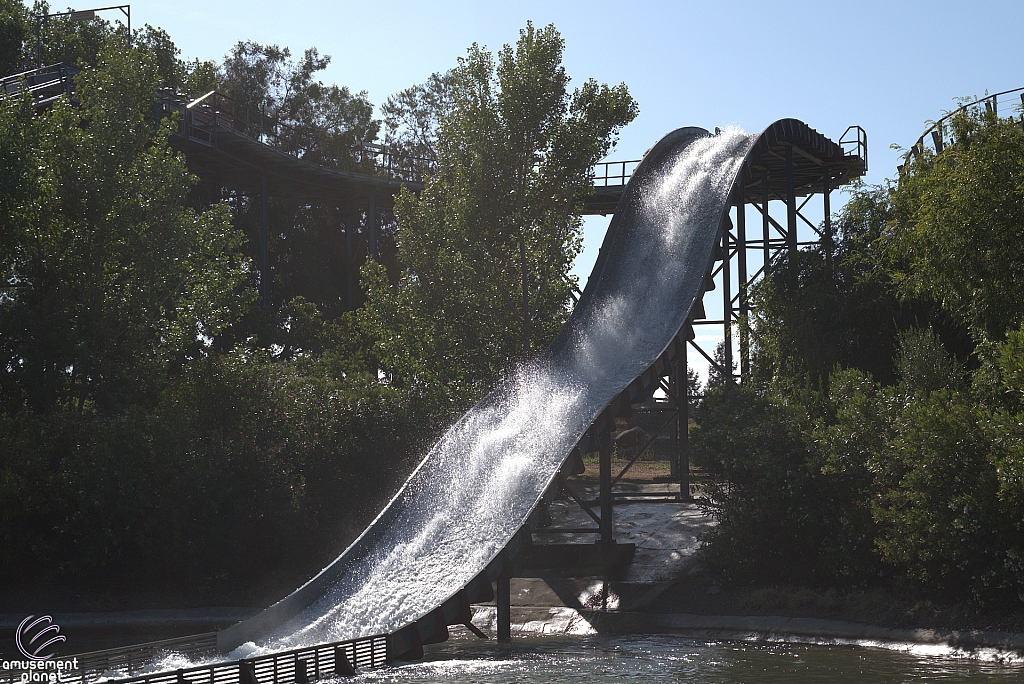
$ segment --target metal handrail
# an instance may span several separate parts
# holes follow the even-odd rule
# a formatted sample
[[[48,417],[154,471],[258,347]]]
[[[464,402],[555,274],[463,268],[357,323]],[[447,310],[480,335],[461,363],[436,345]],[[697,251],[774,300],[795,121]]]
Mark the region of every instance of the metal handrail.
[[[0,78],[0,91],[9,94],[19,93],[24,85],[35,97],[37,106],[50,102],[54,98],[65,93],[70,99],[73,85],[72,77],[79,72],[78,68],[60,62]],[[55,93],[48,90],[54,86],[60,85],[60,90]]]
[[[165,92],[165,99],[183,114],[183,123],[190,138],[214,145],[217,128],[225,128],[291,155],[300,158],[316,151],[308,131],[269,115],[264,108],[245,105],[217,90],[213,90],[181,106],[182,96]],[[394,152],[386,146],[359,142],[351,148],[352,161],[358,169],[379,173],[408,180],[421,180],[437,163],[433,160]]]
[[[26,78],[35,74],[49,71],[53,69],[66,66],[63,62],[53,64],[40,67],[13,74],[0,78],[0,85],[11,81],[16,82],[24,78]]]
[[[946,145],[943,135],[943,124],[948,120],[974,107],[984,106],[988,112],[998,116],[998,96],[1019,93],[1023,104],[1019,106],[1024,108],[1024,86],[984,96],[964,104],[935,121],[919,138],[915,144],[911,146],[903,156],[904,164],[898,167],[899,172],[902,172],[911,157],[915,158],[926,151],[928,138],[932,141],[932,152],[941,153]]]
[[[607,161],[596,164],[594,168],[594,183],[595,187],[610,187],[625,186],[636,167],[642,161],[638,159],[637,160],[617,161]]]
[[[868,169],[868,143],[866,131],[859,125],[852,125],[847,128],[840,138],[838,143],[842,149],[844,156],[855,156],[861,158],[864,163],[864,172],[866,173]],[[848,146],[853,146],[851,150],[847,150]]]

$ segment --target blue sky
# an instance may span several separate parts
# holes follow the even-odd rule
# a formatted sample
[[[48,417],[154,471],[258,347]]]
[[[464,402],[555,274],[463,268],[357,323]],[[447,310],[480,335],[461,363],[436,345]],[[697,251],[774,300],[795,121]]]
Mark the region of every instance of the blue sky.
[[[890,145],[910,146],[923,131],[926,123],[954,106],[954,99],[1024,86],[1024,2],[986,1],[754,2],[737,0],[721,2],[536,2],[531,0],[512,2],[282,2],[243,2],[236,0],[190,3],[145,0],[132,2],[133,23],[158,25],[169,32],[186,58],[221,59],[236,41],[244,39],[290,46],[295,54],[312,45],[334,58],[324,80],[367,91],[373,104],[437,71],[448,69],[474,41],[495,50],[515,40],[528,19],[539,25],[554,23],[566,40],[565,65],[577,84],[589,76],[606,83],[626,82],[640,106],[640,116],[623,131],[613,159],[636,159],[665,133],[681,126],[736,126],[753,133],[782,117],[796,117],[836,140],[850,124],[860,124],[869,135],[870,184],[894,175],[899,155]],[[607,218],[587,220],[584,251],[575,268],[585,282],[607,225]],[[844,195],[835,192],[832,208],[840,208]]]
[[[438,70],[449,68],[473,41],[494,49],[516,39],[518,30],[530,18],[537,24],[555,23],[566,40],[566,67],[577,82],[590,76],[607,83],[625,81],[640,104],[640,117],[624,131],[617,155],[636,157],[666,132],[682,125],[722,126],[734,124],[752,132],[783,116],[797,116],[828,135],[837,136],[852,122],[865,126],[871,139],[871,181],[892,174],[897,156],[887,149],[890,143],[908,144],[921,133],[923,122],[951,106],[955,97],[1024,86],[1023,2],[769,2],[487,2],[243,2],[175,3],[147,0],[131,2],[135,25],[148,23],[166,28],[188,58],[220,59],[239,38],[289,46],[295,51],[314,45],[334,58],[326,78],[367,92],[374,103]]]

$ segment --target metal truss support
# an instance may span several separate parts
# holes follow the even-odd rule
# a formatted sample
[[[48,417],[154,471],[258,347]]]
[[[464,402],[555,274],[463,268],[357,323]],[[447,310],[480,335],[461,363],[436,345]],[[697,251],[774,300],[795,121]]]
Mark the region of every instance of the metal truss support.
[[[348,310],[355,310],[355,282],[356,278],[355,269],[354,242],[354,233],[356,229],[356,211],[350,207],[347,211],[345,219],[345,305]]]
[[[797,216],[798,210],[794,179],[793,152],[793,145],[786,145],[786,192],[787,214],[787,229],[786,240],[789,256],[793,257],[798,250],[797,229]],[[791,269],[796,267],[791,263]]]
[[[831,170],[827,165],[823,169],[823,199],[824,229],[822,237],[825,254],[827,274],[830,279],[833,277],[833,265],[832,261],[834,246],[834,239],[832,230],[831,219],[830,192],[831,194]]]
[[[731,221],[727,221],[722,228],[722,240],[721,245],[723,258],[722,271],[723,328],[725,372],[730,373],[733,366],[732,330],[734,310],[731,286],[731,265],[733,252],[732,237],[731,233],[732,225]]]
[[[678,379],[678,367],[676,362],[671,362],[667,386],[667,394],[670,404],[675,410],[673,417],[670,421],[670,479],[675,480],[681,479],[682,475],[680,468],[679,449],[680,440],[679,415],[679,407],[678,398],[679,394]]]
[[[675,373],[678,379],[676,383],[677,394],[675,398],[678,408],[676,421],[678,426],[677,431],[679,436],[675,456],[678,461],[678,477],[680,488],[680,498],[685,501],[691,501],[689,474],[689,455],[688,432],[690,391],[687,373],[687,350],[688,344],[683,344],[680,356],[673,364]]]
[[[739,297],[739,314],[740,328],[739,332],[740,372],[742,377],[746,377],[749,373],[749,337],[747,324],[749,311],[748,298],[749,279],[747,264],[747,251],[745,197],[742,183],[738,188],[737,199],[737,219],[736,223],[737,237],[737,249]]]
[[[771,271],[773,261],[782,252],[790,257],[790,277],[796,277],[795,262],[792,258],[800,247],[819,245],[823,250],[829,274],[833,267],[834,237],[831,215],[830,193],[833,188],[834,170],[827,165],[822,166],[821,187],[801,198],[797,191],[807,192],[806,185],[802,190],[795,187],[792,145],[786,147],[784,188],[771,189],[768,170],[755,168],[738,180],[731,202],[736,213],[734,219],[723,226],[718,256],[724,261],[711,270],[717,286],[709,290],[696,319],[690,322],[695,326],[721,326],[727,368],[720,367],[709,351],[713,349],[706,339],[702,344],[692,339],[687,346],[695,350],[713,367],[725,376],[731,372],[734,353],[738,352],[739,370],[732,375],[741,382],[749,376],[751,369],[751,354],[748,322],[751,313],[750,288]],[[817,226],[801,212],[820,190],[822,197],[822,224]],[[751,204],[761,215],[761,231],[748,236],[746,206]],[[786,221],[776,220],[781,214],[780,202],[785,205]],[[798,234],[799,227],[811,233],[801,240]],[[734,350],[734,333],[738,334],[738,348]],[[721,318],[717,317],[718,301],[721,301]],[[678,449],[681,454],[684,448],[680,438]],[[703,315],[705,308],[712,316]],[[760,192],[753,191],[758,185]]]
[[[600,492],[599,496],[600,506],[600,543],[614,543],[613,533],[612,480],[611,468],[612,444],[609,428],[603,428],[599,440],[599,474]]]
[[[763,224],[763,263],[762,270],[766,272],[771,259],[770,248],[770,233],[771,223],[768,209],[770,200],[769,187],[769,175],[766,169],[762,174],[761,182],[762,186],[762,201],[760,209],[762,214]]]
[[[259,285],[261,302],[263,306],[267,306],[269,297],[269,258],[268,235],[268,199],[267,174],[265,169],[261,174],[260,209],[259,229],[260,251],[260,281]]]
[[[511,603],[510,576],[502,574],[496,581],[497,636],[498,640],[503,641],[511,640]]]
[[[376,197],[372,193],[368,198],[368,205],[366,221],[367,223],[367,235],[369,256],[374,259],[378,259],[378,220],[376,206]]]

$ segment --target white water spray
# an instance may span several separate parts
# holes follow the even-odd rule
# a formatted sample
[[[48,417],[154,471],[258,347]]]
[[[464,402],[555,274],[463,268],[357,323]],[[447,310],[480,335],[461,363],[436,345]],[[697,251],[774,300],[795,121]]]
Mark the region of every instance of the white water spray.
[[[755,137],[728,129],[713,137],[683,139],[653,164],[641,167],[628,189],[631,204],[614,219],[603,249],[609,252],[595,268],[583,300],[544,359],[526,365],[452,427],[432,449],[387,512],[390,523],[374,541],[370,552],[353,564],[321,598],[271,636],[257,652],[287,649],[393,631],[427,614],[478,575],[518,531],[572,449],[604,407],[663,352],[679,330],[701,288],[732,182]]]

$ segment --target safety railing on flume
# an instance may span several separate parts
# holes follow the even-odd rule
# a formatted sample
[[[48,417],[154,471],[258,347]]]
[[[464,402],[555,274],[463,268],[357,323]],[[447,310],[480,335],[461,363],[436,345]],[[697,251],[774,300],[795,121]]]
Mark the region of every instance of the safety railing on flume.
[[[848,127],[840,138],[838,143],[842,149],[844,156],[848,157],[853,156],[861,158],[864,163],[864,172],[866,173],[868,169],[868,144],[866,131],[859,125],[853,125]]]

